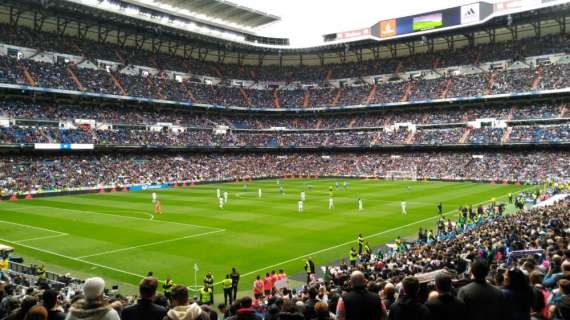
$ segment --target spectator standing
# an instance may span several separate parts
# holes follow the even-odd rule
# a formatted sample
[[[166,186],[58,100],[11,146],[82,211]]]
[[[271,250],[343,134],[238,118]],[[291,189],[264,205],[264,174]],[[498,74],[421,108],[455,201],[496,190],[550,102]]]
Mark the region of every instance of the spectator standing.
[[[105,284],[104,279],[97,277],[86,279],[83,286],[84,298],[77,300],[70,308],[66,320],[81,320],[85,319],[94,320],[120,320],[119,315],[104,298],[103,295]]]
[[[337,320],[378,320],[385,319],[386,311],[379,296],[368,291],[365,286],[365,277],[363,273],[359,271],[354,271],[351,275],[350,279],[351,283],[351,289],[348,293],[344,294],[338,302],[336,312]]]
[[[396,298],[395,297],[395,288],[393,284],[391,283],[387,283],[381,293],[382,299],[382,301],[386,309],[389,309],[391,305],[395,302]]]
[[[47,320],[48,318],[48,312],[45,307],[44,307],[40,305],[36,305],[31,308],[26,315],[24,319],[25,320]]]
[[[199,306],[194,302],[191,306],[189,303],[189,297],[188,290],[185,286],[181,285],[177,285],[171,290],[172,294],[173,308],[170,309],[162,320],[177,320],[196,319],[200,319],[207,320],[208,318]]]
[[[533,304],[533,292],[526,276],[519,268],[513,268],[504,273],[503,291],[509,309],[510,319],[515,320],[526,320],[530,319],[530,311]]]
[[[460,319],[463,315],[465,311],[465,307],[464,303],[452,294],[452,280],[448,273],[437,274],[435,278],[435,287],[437,291],[437,297],[427,300],[426,305],[430,312],[431,319],[446,320]]]
[[[62,309],[59,305],[58,300],[58,292],[52,289],[49,289],[44,291],[42,295],[43,305],[46,309],[48,313],[48,320],[65,320],[66,316]]]
[[[154,303],[153,301],[155,297],[158,286],[158,282],[156,278],[152,277],[146,277],[139,283],[139,290],[140,298],[137,303],[124,309],[121,316],[122,320],[162,320],[166,314],[166,309]]]
[[[18,308],[14,310],[5,318],[2,320],[20,320],[24,319],[25,316],[32,307],[37,304],[37,299],[34,297],[30,296],[26,296],[23,300],[19,308]]]
[[[559,287],[561,296],[559,302],[555,305],[550,307],[550,319],[556,319],[556,320],[560,319],[564,320],[565,319],[570,319],[570,280],[564,279],[559,280]]]
[[[499,289],[487,283],[486,278],[489,272],[489,266],[484,260],[476,259],[471,265],[471,274],[473,281],[459,290],[458,294],[458,298],[464,302],[466,307],[465,317],[469,320],[478,320],[482,319],[489,320],[498,320],[509,319],[504,315],[505,303],[505,298],[503,292]]]
[[[414,277],[406,277],[402,282],[402,286],[403,290],[398,297],[397,301],[391,305],[388,320],[425,320],[429,319],[429,311],[427,307],[419,302],[418,297],[420,287],[418,279]]]

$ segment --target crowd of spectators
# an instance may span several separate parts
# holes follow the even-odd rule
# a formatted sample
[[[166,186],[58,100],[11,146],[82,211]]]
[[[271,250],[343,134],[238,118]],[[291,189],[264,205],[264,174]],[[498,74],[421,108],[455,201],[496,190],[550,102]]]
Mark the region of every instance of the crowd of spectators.
[[[512,131],[510,135],[509,141],[512,142],[526,143],[557,142],[566,142],[570,141],[570,127],[567,125],[553,125],[549,126],[536,127],[532,126],[515,126]]]
[[[381,128],[399,123],[410,123],[416,125],[464,124],[478,119],[517,120],[556,120],[561,116],[563,105],[556,103],[532,103],[511,105],[476,106],[444,108],[417,108],[370,112],[309,114],[263,114],[228,112],[206,112],[195,109],[184,109],[154,106],[147,106],[134,104],[120,105],[109,103],[94,104],[85,102],[80,103],[58,102],[38,102],[34,103],[11,99],[0,102],[0,117],[21,120],[34,120],[38,122],[72,122],[77,119],[93,120],[100,124],[108,124],[153,125],[159,122],[185,127],[212,128],[218,125],[226,125],[233,129],[245,129],[260,130],[278,127],[290,129],[336,129]]]
[[[41,62],[30,59],[17,59],[4,56],[0,57],[0,81],[6,83],[28,84],[42,87],[119,95],[229,106],[269,108],[282,107],[330,107],[377,103],[387,103],[456,97],[465,97],[495,94],[524,92],[540,89],[558,89],[568,87],[569,64],[554,64],[524,67],[507,71],[499,70],[472,74],[458,75],[445,74],[436,79],[423,79],[423,75],[412,79],[402,79],[398,76],[372,86],[367,84],[337,88],[324,86],[322,80],[349,77],[358,78],[366,75],[408,70],[419,70],[456,63],[460,65],[475,63],[475,58],[471,61],[462,60],[456,57],[473,57],[476,51],[480,61],[503,59],[514,60],[529,54],[564,52],[567,46],[567,37],[549,35],[539,39],[484,45],[474,48],[462,48],[452,52],[424,53],[411,57],[378,61],[368,61],[361,64],[343,64],[314,67],[308,66],[279,68],[274,66],[260,66],[251,68],[244,66],[215,64],[142,50],[133,51],[126,47],[110,44],[97,44],[67,36],[57,37],[50,33],[32,32],[24,27],[0,26],[5,33],[0,37],[0,41],[10,44],[29,46],[43,50],[75,54],[91,59],[101,58],[121,62],[120,70],[133,64],[156,68],[158,73],[141,72],[137,74],[111,70],[86,68],[59,60],[55,63]],[[231,87],[227,79],[318,81],[315,86],[280,89],[271,88],[263,89]],[[164,70],[169,70],[217,76],[225,79],[221,84],[209,85],[187,81],[178,81],[167,76]],[[541,43],[548,47],[536,46]]]
[[[81,40],[71,36],[34,31],[24,26],[13,26],[2,24],[0,28],[0,41],[9,44],[42,50],[74,54],[92,59],[98,59],[110,61],[117,61],[126,65],[134,65],[149,66],[163,70],[171,70],[187,72],[194,74],[239,79],[278,81],[320,81],[330,78],[356,78],[361,76],[430,69],[438,67],[446,67],[500,60],[514,61],[528,56],[567,52],[568,42],[566,35],[552,34],[536,38],[526,38],[513,41],[479,44],[474,47],[463,47],[445,51],[420,53],[410,57],[394,58],[337,64],[326,64],[322,66],[248,66],[200,61],[197,59],[135,49],[127,46],[123,47],[110,43],[99,43],[88,40]]]
[[[0,169],[0,190],[5,194],[42,189],[46,190],[111,185],[166,183],[178,181],[206,181],[232,179],[239,177],[260,177],[294,175],[306,175],[333,176],[340,175],[367,176],[386,176],[389,171],[399,171],[414,172],[420,177],[443,179],[459,179],[507,181],[536,181],[551,176],[566,177],[570,169],[570,157],[564,152],[483,152],[479,153],[459,152],[440,153],[420,152],[407,154],[391,153],[332,153],[328,158],[313,153],[269,154],[220,154],[214,153],[205,155],[163,154],[136,155],[130,154],[42,156],[1,156],[3,165]]]
[[[0,129],[0,144],[60,143],[89,143],[105,145],[213,146],[254,146],[258,147],[319,146],[362,146],[407,144],[432,145],[466,143],[477,144],[564,142],[570,141],[567,122],[558,123],[562,106],[554,104],[532,104],[513,106],[479,106],[456,108],[400,110],[349,114],[310,115],[304,116],[293,114],[286,116],[181,110],[175,108],[132,105],[122,106],[110,104],[97,105],[42,102],[30,103],[19,100],[6,100],[0,103],[0,117],[8,118],[12,125]],[[506,135],[507,128],[484,127],[470,130],[464,141],[460,141],[469,125],[468,121],[491,118],[511,121],[512,134]],[[228,126],[226,133],[215,132],[221,126]],[[536,120],[552,120],[552,123],[532,123]],[[416,129],[409,130],[408,124],[419,125]],[[285,128],[282,130],[274,130],[270,128]],[[521,124],[520,120],[530,121]],[[400,127],[393,127],[397,123]]]
[[[339,88],[323,85],[306,88],[286,89],[258,89],[236,86],[225,83],[213,85],[172,79],[162,73],[157,74],[135,75],[110,71],[84,68],[58,63],[51,63],[3,57],[4,62],[0,77],[0,81],[7,83],[30,84],[23,74],[27,68],[36,86],[77,91],[81,88],[89,92],[118,95],[125,95],[137,97],[228,106],[265,108],[314,107],[337,107],[363,104],[390,103],[444,98],[480,96],[490,94],[514,93],[532,91],[536,78],[541,89],[559,89],[568,87],[567,75],[570,64],[543,66],[540,70],[549,76],[539,76],[536,71],[526,68],[507,71],[496,71],[491,75],[487,73],[447,77],[426,80],[422,79],[388,81],[377,84],[372,95],[373,87],[367,84],[356,86],[344,86]],[[75,74],[79,82],[75,81],[71,73]]]
[[[414,138],[413,143],[420,144],[438,145],[445,144],[450,144],[459,143],[465,129],[463,128],[445,128],[443,129],[432,129],[420,130],[416,131]]]
[[[384,130],[318,131],[307,132],[299,131],[265,131],[261,132],[249,131],[229,131],[225,133],[217,133],[210,129],[189,129],[184,131],[162,130],[148,130],[144,127],[126,127],[106,130],[81,128],[77,129],[60,129],[56,127],[45,127],[41,126],[0,128],[0,144],[67,143],[77,143],[101,145],[130,145],[141,146],[148,145],[170,147],[213,147],[217,146],[230,147],[239,147],[243,146],[256,147],[347,147],[409,144],[416,145],[445,145],[462,143],[475,144],[524,143],[537,143],[570,142],[570,130],[568,125],[559,125],[555,126],[516,126],[507,140],[503,142],[504,128],[483,128],[470,130],[466,141],[460,141],[467,129],[462,127],[433,129],[420,129],[415,131],[401,130],[388,131]]]
[[[472,144],[499,144],[501,141],[504,133],[502,128],[485,128],[481,127],[483,128],[478,128],[472,129],[468,138],[468,142]]]

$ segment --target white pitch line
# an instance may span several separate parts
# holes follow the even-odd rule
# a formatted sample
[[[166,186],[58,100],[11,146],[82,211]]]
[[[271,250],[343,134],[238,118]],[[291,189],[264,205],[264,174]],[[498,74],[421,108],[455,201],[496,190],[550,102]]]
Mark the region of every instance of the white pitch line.
[[[176,222],[165,220],[157,220],[145,218],[136,217],[125,215],[121,215],[109,213],[90,211],[79,210],[73,209],[52,207],[48,206],[31,206],[27,207],[8,209],[11,211],[28,211],[32,208],[48,208],[54,210],[60,210],[60,213],[62,213],[61,211],[77,212],[80,214],[87,214],[102,215],[119,217],[128,219],[144,221],[152,221],[158,223],[163,223],[183,226],[187,226],[205,229],[215,230],[220,231],[225,229],[213,227],[191,224]],[[133,212],[149,214],[146,212],[142,212],[137,210]]]
[[[325,252],[345,246],[355,242],[356,241],[352,240],[330,247],[326,248],[316,251],[297,257],[293,258],[262,268],[242,274],[242,277],[244,277],[259,273],[259,272],[272,269],[282,265]],[[392,232],[425,222],[439,218],[439,215],[437,215],[413,222],[411,223],[386,230],[370,235],[363,237],[366,239],[377,237],[377,236]],[[444,216],[458,211],[457,209],[455,210],[449,211],[442,214]],[[488,200],[473,204],[475,206],[489,202]],[[532,188],[534,187],[529,187],[518,192],[521,192]],[[496,198],[501,199],[507,197],[507,195],[502,196]],[[219,282],[215,284],[220,284],[223,282]]]
[[[50,236],[39,237],[26,239],[21,240],[17,240],[17,242],[22,243],[20,242],[25,242],[38,240],[42,240],[55,238],[64,236],[68,236],[70,234],[65,233],[61,233],[63,234],[59,234]]]
[[[100,264],[92,262],[69,256],[48,250],[35,247],[24,244],[18,242],[5,239],[0,239],[0,241],[14,244],[33,250],[46,253],[52,255],[60,257],[66,259],[83,263],[98,267],[116,272],[125,274],[136,277],[139,279],[143,278],[146,276],[134,273],[120,269]]]
[[[67,235],[67,234],[62,232],[45,228],[32,226],[30,225],[22,224],[8,221],[4,220],[0,220],[0,223],[4,223],[14,225],[25,227],[38,230],[46,231],[59,234],[62,235]]]
[[[98,256],[110,254],[127,251],[140,248],[168,243],[186,239],[195,238],[207,235],[226,231],[222,228],[221,230],[217,230],[204,233],[196,234],[191,235],[177,238],[170,239],[149,243],[135,246],[112,250],[83,256],[77,257],[77,259],[83,259]]]

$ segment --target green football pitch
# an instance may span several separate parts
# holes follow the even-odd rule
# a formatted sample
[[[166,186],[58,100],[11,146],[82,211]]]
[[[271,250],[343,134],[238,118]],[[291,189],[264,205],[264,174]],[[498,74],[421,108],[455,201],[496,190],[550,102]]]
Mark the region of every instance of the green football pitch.
[[[362,233],[373,247],[393,241],[397,236],[414,237],[419,227],[433,228],[437,217],[436,204],[441,201],[447,214],[456,217],[456,210],[460,205],[469,204],[475,205],[487,202],[493,197],[504,201],[508,193],[522,190],[523,186],[461,182],[426,182],[359,180],[347,180],[348,188],[343,188],[343,180],[321,179],[315,180],[290,179],[281,181],[285,194],[280,194],[276,179],[247,182],[248,191],[244,191],[244,183],[210,184],[191,187],[156,190],[164,213],[155,217],[150,191],[84,194],[80,195],[49,197],[0,203],[0,243],[16,247],[16,254],[24,257],[26,263],[44,263],[49,271],[64,273],[68,272],[77,277],[96,275],[104,277],[110,284],[119,284],[125,291],[132,291],[140,279],[150,271],[161,280],[170,275],[176,283],[194,284],[194,265],[198,264],[198,284],[206,272],[211,271],[217,283],[235,266],[242,275],[240,290],[248,290],[255,276],[276,269],[284,269],[289,275],[302,272],[304,258],[312,256],[316,264],[324,264],[346,256],[351,246],[355,246],[357,234]],[[216,188],[229,192],[229,202],[220,211],[216,195]],[[304,213],[298,213],[297,206],[301,191],[307,192]],[[335,203],[333,211],[328,209],[329,186],[333,186]],[[400,201],[406,201],[408,214],[404,216],[400,211]],[[364,211],[357,211],[357,198],[364,199]],[[262,197],[258,198],[258,188],[262,188]],[[334,187],[337,180],[340,188]]]

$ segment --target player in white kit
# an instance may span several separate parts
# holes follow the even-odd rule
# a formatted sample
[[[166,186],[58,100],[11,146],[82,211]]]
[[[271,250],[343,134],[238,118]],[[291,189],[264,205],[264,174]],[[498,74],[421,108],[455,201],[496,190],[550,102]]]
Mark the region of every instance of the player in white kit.
[[[216,190],[217,194],[217,198],[220,198],[221,196],[221,191],[219,188]]]
[[[334,209],[334,200],[331,196],[329,199],[328,209],[331,210],[329,209]]]
[[[305,193],[303,190],[300,194],[300,200],[304,202],[305,200]]]
[[[222,197],[217,198],[219,199],[219,209],[223,209],[224,205],[224,198]]]
[[[301,213],[304,211],[304,205],[303,201],[298,201],[298,212]]]
[[[401,214],[403,215],[407,215],[406,207],[406,203],[405,201],[401,201]]]
[[[261,198],[262,198],[262,191],[260,187],[258,190],[258,197]]]
[[[363,201],[360,197],[358,200],[358,211],[363,211]]]
[[[228,192],[224,192],[223,194],[223,198],[224,204],[227,204],[228,200]]]
[[[155,204],[157,200],[157,196],[156,192],[153,192],[152,195],[152,203]]]

